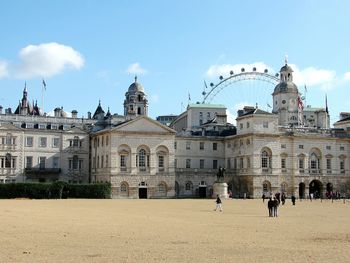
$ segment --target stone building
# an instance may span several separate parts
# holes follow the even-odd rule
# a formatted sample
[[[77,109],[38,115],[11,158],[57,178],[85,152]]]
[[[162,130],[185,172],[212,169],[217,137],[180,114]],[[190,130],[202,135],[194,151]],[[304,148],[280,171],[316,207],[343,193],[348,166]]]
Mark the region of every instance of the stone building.
[[[334,124],[334,128],[330,128],[328,107],[303,107],[298,88],[293,82],[293,70],[287,63],[280,69],[280,81],[272,93],[273,105],[272,112],[263,111],[257,107],[247,106],[239,110],[235,126],[227,122],[226,106],[218,104],[189,104],[186,110],[174,119],[168,127],[148,117],[148,99],[143,87],[136,78],[125,93],[124,108],[124,115],[112,114],[109,109],[105,112],[100,101],[93,115],[89,112],[86,118],[79,118],[76,110],[71,111],[71,117],[60,107],[55,108],[53,116],[48,116],[34,103],[29,103],[27,87],[24,87],[23,96],[13,114],[10,108],[4,110],[0,105],[0,183],[35,181],[44,182],[60,180],[75,183],[112,182],[112,198],[140,198],[211,197],[217,172],[220,167],[225,168],[225,179],[234,197],[260,198],[264,194],[283,192],[288,196],[295,195],[305,199],[311,192],[316,196],[325,196],[328,192],[337,191],[344,195],[350,193],[350,165],[349,161],[350,141],[350,114],[342,113],[339,121]]]

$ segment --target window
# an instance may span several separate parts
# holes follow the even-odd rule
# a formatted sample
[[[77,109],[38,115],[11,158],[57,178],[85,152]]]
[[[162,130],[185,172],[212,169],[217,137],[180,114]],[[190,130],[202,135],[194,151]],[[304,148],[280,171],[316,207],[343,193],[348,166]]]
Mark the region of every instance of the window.
[[[240,169],[243,169],[244,167],[244,161],[243,157],[240,157],[239,161],[240,163]]]
[[[59,147],[59,138],[53,138],[53,147],[56,147],[54,148]]]
[[[250,168],[250,157],[247,157],[247,168]]]
[[[216,151],[217,149],[217,143],[213,143],[213,151]]]
[[[53,168],[59,168],[59,157],[53,157]]]
[[[319,169],[319,160],[316,154],[314,153],[312,153],[310,157],[310,168],[316,170],[314,169]],[[317,171],[312,171],[315,172]]]
[[[345,147],[344,146],[340,146],[340,151],[344,151],[345,149]]]
[[[199,150],[200,148],[200,150],[204,150],[204,142],[200,142]]]
[[[286,168],[286,160],[287,159],[283,158],[281,160],[281,168],[284,169]]]
[[[192,183],[190,182],[186,182],[185,186],[185,190],[187,191],[191,191],[192,189]]]
[[[340,160],[340,167],[341,173],[344,173],[345,171],[345,160]]]
[[[232,168],[237,169],[237,158],[234,158],[234,167]]]
[[[146,167],[146,151],[143,149],[142,148],[139,152],[138,159],[139,159],[138,166],[141,167]]]
[[[200,159],[200,169],[204,169],[204,164],[205,160],[204,159]]]
[[[51,124],[51,129],[54,130],[58,130],[58,125],[56,124]]]
[[[304,149],[304,145],[299,145],[299,147],[298,145],[299,149]]]
[[[174,168],[177,168],[177,159],[175,159],[174,162]]]
[[[45,169],[46,165],[45,166],[46,161],[46,157],[39,157],[39,168],[41,169]]]
[[[79,162],[78,166],[79,170],[82,170],[83,168],[83,160],[80,159]]]
[[[299,169],[304,169],[305,165],[304,167],[304,158],[299,158]]]
[[[5,168],[11,168],[11,162],[12,158],[11,154],[7,153],[5,157]]]
[[[242,131],[243,127],[243,123],[240,123],[240,128]]]
[[[158,186],[158,192],[161,193],[165,193],[166,191],[166,185],[165,187],[164,183],[160,183]]]
[[[78,157],[79,156],[75,155],[73,157],[73,170],[77,170],[78,168]]]
[[[73,147],[78,147],[79,145],[79,137],[77,136],[75,136],[73,140]]]
[[[270,157],[267,151],[263,151],[261,155],[261,164],[262,168],[270,168],[271,162]]]
[[[106,155],[106,166],[108,169],[109,160],[108,159],[108,155]]]
[[[191,142],[187,141],[186,144],[186,150],[190,150],[191,148]]]
[[[33,157],[31,156],[27,156],[26,159],[26,168],[30,168],[29,169],[33,167]]]
[[[248,121],[246,124],[247,129],[248,128],[250,127],[250,123]]]
[[[40,137],[39,140],[39,147],[47,147],[47,138],[45,137]]]
[[[109,136],[106,136],[106,146],[108,146],[109,142]]]
[[[174,149],[177,149],[177,142],[174,142]]]
[[[186,159],[186,168],[191,168],[191,159]]]
[[[326,146],[327,151],[328,150],[331,150],[331,146]]]
[[[268,128],[268,122],[263,122],[263,128]]]
[[[121,183],[120,191],[125,193],[126,191],[127,193],[127,186],[124,182],[122,185]]]
[[[97,168],[99,168],[100,159],[98,155],[97,158]]]
[[[286,144],[281,144],[281,148],[284,149],[286,148]]]
[[[105,167],[104,166],[104,156],[102,154],[101,159],[101,168]]]
[[[158,164],[159,170],[164,170],[164,156],[163,155],[159,155],[158,158]]]
[[[33,137],[26,137],[26,147],[33,147]]]
[[[326,159],[326,168],[327,170],[331,170],[332,169],[331,166],[331,159],[327,158],[329,159]]]
[[[213,169],[217,169],[218,165],[218,161],[217,160],[213,160]]]
[[[120,158],[120,166],[122,167],[126,167],[126,156],[125,155],[121,155]]]
[[[44,124],[39,124],[38,128],[41,129],[46,129],[46,125]]]
[[[104,136],[102,136],[101,146],[103,147],[104,145]]]

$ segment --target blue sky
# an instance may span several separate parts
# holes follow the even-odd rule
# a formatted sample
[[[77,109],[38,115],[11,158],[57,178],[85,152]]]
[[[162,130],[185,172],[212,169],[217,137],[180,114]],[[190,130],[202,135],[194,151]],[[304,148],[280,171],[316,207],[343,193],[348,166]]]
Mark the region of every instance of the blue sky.
[[[299,91],[304,92],[304,83],[307,87],[307,104],[317,107],[324,107],[326,93],[332,122],[337,120],[340,111],[350,111],[350,101],[346,96],[350,82],[349,45],[350,1],[257,1],[151,1],[2,1],[0,5],[0,30],[1,34],[0,51],[0,104],[5,108],[16,107],[26,80],[30,99],[35,100],[41,105],[41,82],[44,77],[47,87],[44,97],[44,110],[49,113],[53,108],[63,106],[66,111],[78,110],[80,116],[86,116],[88,111],[94,112],[100,98],[104,109],[110,108],[112,113],[122,114],[124,96],[136,73],[149,98],[149,112],[151,117],[168,114],[180,114],[182,104],[187,105],[189,92],[193,103],[202,99],[203,81],[217,82],[220,74],[225,74],[228,68],[239,68],[241,64],[248,68],[257,62],[262,71],[266,66],[272,72],[277,72],[284,63],[284,57],[288,53],[288,61],[294,68]],[[261,84],[261,95],[253,91],[241,92],[249,86],[260,87],[256,81],[252,84],[227,87],[215,101],[224,103],[234,116],[237,105],[257,102],[261,96],[265,96],[266,104],[271,98],[271,87]]]

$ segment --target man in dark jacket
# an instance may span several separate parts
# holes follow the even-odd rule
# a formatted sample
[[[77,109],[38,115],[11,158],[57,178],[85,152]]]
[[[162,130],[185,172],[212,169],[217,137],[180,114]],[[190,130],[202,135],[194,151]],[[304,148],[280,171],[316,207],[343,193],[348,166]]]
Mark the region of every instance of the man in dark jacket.
[[[296,199],[294,195],[292,195],[291,198],[292,204],[295,205],[295,201]]]
[[[219,211],[222,212],[222,202],[218,194],[217,197],[217,198],[215,202],[216,202],[216,207],[214,211],[217,211],[217,209],[221,210]]]
[[[273,202],[271,197],[270,196],[268,203],[269,218],[270,217],[274,216],[273,215]]]

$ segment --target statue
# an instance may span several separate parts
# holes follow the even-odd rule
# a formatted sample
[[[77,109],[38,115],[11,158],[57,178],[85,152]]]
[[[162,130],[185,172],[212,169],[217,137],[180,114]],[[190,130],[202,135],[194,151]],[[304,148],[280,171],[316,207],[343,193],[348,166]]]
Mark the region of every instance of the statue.
[[[219,167],[217,174],[217,182],[222,183],[224,182],[224,178],[225,168]]]

